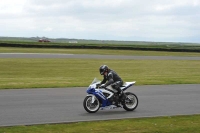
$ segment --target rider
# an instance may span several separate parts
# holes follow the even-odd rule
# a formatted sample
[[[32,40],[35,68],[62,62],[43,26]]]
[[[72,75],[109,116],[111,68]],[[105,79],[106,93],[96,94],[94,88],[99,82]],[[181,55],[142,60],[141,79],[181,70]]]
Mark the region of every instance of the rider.
[[[110,69],[109,69],[107,65],[104,65],[100,66],[99,70],[101,75],[104,75],[104,79],[103,80],[100,84],[101,85],[100,87],[104,88],[110,85],[115,89],[118,91],[119,96],[122,96],[123,93],[121,89],[120,88],[123,84],[123,80],[120,78],[116,72]]]

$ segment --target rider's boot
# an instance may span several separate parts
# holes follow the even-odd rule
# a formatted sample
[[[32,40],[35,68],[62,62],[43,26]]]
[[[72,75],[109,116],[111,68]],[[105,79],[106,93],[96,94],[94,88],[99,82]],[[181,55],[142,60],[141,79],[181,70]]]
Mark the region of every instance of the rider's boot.
[[[118,102],[115,102],[115,106],[120,107],[121,107]]]
[[[118,94],[120,99],[123,95],[123,91],[119,88],[117,88]]]

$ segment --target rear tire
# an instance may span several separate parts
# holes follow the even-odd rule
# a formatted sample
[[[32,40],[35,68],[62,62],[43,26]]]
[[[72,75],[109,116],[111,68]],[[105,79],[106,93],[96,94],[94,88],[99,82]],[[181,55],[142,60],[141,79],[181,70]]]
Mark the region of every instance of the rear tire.
[[[134,93],[128,92],[126,92],[124,97],[123,104],[122,102],[123,108],[127,111],[132,111],[136,109],[138,105],[138,101],[139,102],[137,97]]]
[[[83,105],[85,110],[90,113],[94,113],[98,111],[100,107],[100,103],[98,99],[95,97],[95,99],[94,103],[90,103],[92,102],[92,96],[86,96],[83,102]]]

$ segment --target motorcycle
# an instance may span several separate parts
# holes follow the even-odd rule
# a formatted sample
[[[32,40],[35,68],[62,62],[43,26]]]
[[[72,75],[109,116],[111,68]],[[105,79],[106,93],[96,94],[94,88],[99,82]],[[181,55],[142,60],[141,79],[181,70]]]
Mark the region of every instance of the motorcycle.
[[[104,88],[99,88],[99,86],[98,85],[102,82],[96,78],[95,78],[91,84],[89,86],[86,91],[88,93],[83,102],[84,109],[88,112],[90,113],[94,113],[98,111],[99,109],[102,110],[111,109],[122,108],[126,110],[127,111],[132,111],[136,109],[138,105],[138,98],[134,93],[130,92],[126,92],[127,89],[132,86],[136,83],[136,81],[130,82],[126,82],[119,88],[121,89],[123,93],[122,96],[119,96],[118,91],[111,86],[113,85],[110,85]]]

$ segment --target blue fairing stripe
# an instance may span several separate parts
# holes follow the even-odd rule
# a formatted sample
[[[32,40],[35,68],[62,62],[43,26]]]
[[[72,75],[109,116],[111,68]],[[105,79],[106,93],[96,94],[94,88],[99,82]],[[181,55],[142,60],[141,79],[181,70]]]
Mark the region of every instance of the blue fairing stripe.
[[[98,96],[105,100],[106,100],[100,93],[96,93]]]
[[[106,99],[103,94],[102,94],[100,90],[96,90],[95,93],[100,97],[105,100],[106,100]]]

